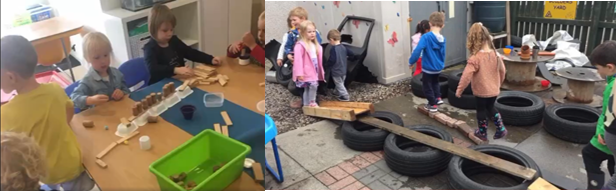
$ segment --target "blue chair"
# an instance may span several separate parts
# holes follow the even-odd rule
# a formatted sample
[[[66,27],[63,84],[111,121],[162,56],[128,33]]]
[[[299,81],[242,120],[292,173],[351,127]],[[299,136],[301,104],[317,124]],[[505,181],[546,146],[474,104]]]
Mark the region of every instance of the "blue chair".
[[[265,144],[271,142],[278,171],[277,174],[266,161],[265,163],[266,167],[271,174],[275,177],[278,182],[283,182],[284,180],[278,149],[275,137],[277,134],[277,129],[275,124],[273,120],[269,115],[265,114]]]
[[[144,58],[140,57],[141,58],[135,58],[128,61],[120,65],[118,69],[123,73],[125,81],[127,85],[131,90],[131,91],[135,91],[146,87],[148,82],[150,78],[150,74]]]
[[[66,87],[65,90],[66,94],[70,97],[76,87],[78,86],[80,81],[77,81],[73,83]],[[80,113],[80,109],[76,107],[75,106],[74,111],[75,114]]]

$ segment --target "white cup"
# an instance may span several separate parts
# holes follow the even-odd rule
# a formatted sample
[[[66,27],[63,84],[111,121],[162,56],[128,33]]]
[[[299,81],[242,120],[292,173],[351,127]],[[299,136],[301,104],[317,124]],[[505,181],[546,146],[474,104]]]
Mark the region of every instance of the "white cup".
[[[141,136],[139,140],[140,144],[140,148],[143,150],[149,150],[151,147],[150,140],[149,136]]]

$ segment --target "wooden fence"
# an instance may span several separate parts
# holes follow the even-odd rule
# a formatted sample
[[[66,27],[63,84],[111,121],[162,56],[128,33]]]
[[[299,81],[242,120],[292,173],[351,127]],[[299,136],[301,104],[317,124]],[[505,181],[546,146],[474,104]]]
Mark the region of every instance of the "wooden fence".
[[[580,40],[580,51],[589,55],[595,47],[605,41],[616,39],[616,1],[578,1],[575,20],[557,19],[544,18],[544,1],[530,1],[514,2],[510,2],[511,20],[511,34],[515,36],[521,37],[527,34],[535,34],[538,41],[543,41],[552,36],[555,31],[561,30],[565,30],[574,38]]]

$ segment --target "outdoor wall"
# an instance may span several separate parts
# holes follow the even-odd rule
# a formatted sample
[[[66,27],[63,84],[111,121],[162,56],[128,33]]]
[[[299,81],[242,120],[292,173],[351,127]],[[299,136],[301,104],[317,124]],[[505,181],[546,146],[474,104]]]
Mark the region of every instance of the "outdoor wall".
[[[321,2],[317,1],[285,2],[272,2],[268,1],[266,4],[266,18],[267,22],[266,27],[266,34],[268,41],[274,38],[279,41],[283,34],[288,30],[286,26],[286,19],[289,10],[297,6],[303,6],[309,13],[309,20],[314,21],[325,43],[326,41],[327,32],[338,27],[346,15],[352,15],[373,18],[376,22],[372,32],[368,49],[368,54],[364,62],[371,72],[376,76],[380,83],[387,84],[392,83],[410,76],[410,71],[407,63],[410,56],[410,42],[408,16],[408,2],[389,1],[385,2],[361,1],[362,2],[336,1]],[[367,23],[363,22],[356,23],[350,22],[344,27],[343,34],[351,34],[353,37],[353,45],[358,46],[363,45],[368,28]],[[395,32],[397,38],[392,37]]]

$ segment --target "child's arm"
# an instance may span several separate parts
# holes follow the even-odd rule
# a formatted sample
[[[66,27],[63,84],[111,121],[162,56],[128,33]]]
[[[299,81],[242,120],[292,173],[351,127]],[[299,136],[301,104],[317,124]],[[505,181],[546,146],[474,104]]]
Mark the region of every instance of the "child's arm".
[[[262,64],[262,66],[265,66],[265,52],[263,48],[261,46],[257,45],[251,51],[251,56],[255,58],[256,60]]]
[[[81,82],[80,83],[76,88],[75,88],[73,92],[70,96],[70,98],[74,104],[76,108],[87,108],[88,104],[89,105],[87,102],[88,95],[89,95],[93,94],[92,90],[85,84]]]
[[[144,52],[144,58],[151,76],[158,76],[171,77],[175,74],[174,70],[176,70],[174,66],[167,65],[159,63],[157,56],[157,53],[154,51],[155,47],[149,46],[147,46],[151,44],[149,43],[143,48]]]
[[[330,52],[329,56],[330,55],[328,59],[325,64],[327,67],[331,67],[335,65],[337,58],[337,57],[336,53],[335,48],[331,48]]]
[[[421,53],[425,47],[425,42],[428,40],[420,40],[416,48],[412,53],[411,57],[409,59],[409,65],[414,65],[418,60],[421,54]],[[424,38],[424,36],[421,37]]]
[[[130,93],[131,91],[130,90],[126,83],[125,79],[124,78],[122,74],[121,79],[120,89],[124,94],[125,95],[131,94]],[[149,82],[144,82],[147,83]]]
[[[212,65],[214,57],[212,55],[202,52],[191,47],[187,45],[176,36],[173,36],[171,40],[176,42],[179,46],[178,48],[183,52],[186,58],[187,59],[196,62]]]
[[[285,52],[285,48],[288,38],[288,33],[285,33],[282,38],[281,46],[280,46],[277,57],[277,60],[282,60],[280,61],[284,60],[284,57],[282,56],[286,55]]]
[[[347,57],[351,59],[349,60],[355,60],[357,59],[357,55],[354,54],[350,49],[346,48],[345,47],[346,51]]]
[[[295,61],[293,65],[293,75],[296,77],[303,77],[304,75],[304,74],[303,67],[304,69],[303,63],[304,65],[303,61],[304,51],[305,53],[304,47],[300,44],[299,43],[294,47],[295,57]],[[298,79],[294,79],[292,80],[296,80]]]
[[[293,35],[289,34],[288,33],[286,42],[284,46],[285,47],[284,56],[286,56],[292,52],[294,51],[295,41],[293,38]]]
[[[317,29],[316,31],[316,38],[318,42],[318,45],[321,45],[322,41],[320,33]]]
[[[477,70],[477,64],[471,59],[469,59],[469,61],[464,70],[460,80],[456,91],[456,95],[460,95],[465,88],[470,84],[471,78]]]

